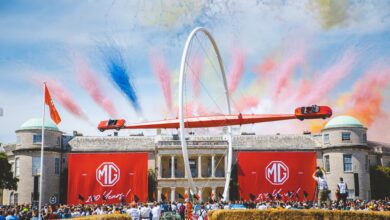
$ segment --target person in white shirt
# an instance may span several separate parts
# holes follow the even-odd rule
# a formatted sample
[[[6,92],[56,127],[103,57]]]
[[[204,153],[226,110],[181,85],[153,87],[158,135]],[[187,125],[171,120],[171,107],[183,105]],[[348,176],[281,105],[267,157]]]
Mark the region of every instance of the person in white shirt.
[[[152,210],[152,220],[159,220],[160,218],[161,213],[161,209],[159,205],[160,204],[154,203]]]
[[[257,209],[262,210],[266,210],[267,209],[267,205],[265,203],[261,203],[258,207]]]
[[[340,181],[337,185],[338,192],[337,203],[336,203],[338,206],[341,199],[343,203],[343,206],[341,207],[345,208],[346,206],[346,202],[348,195],[348,188],[346,183],[344,182],[342,177],[340,177]]]
[[[147,204],[148,203],[144,203],[140,211],[141,213],[141,219],[148,219],[150,218],[150,214],[152,210],[151,209]]]
[[[317,166],[317,170],[313,173],[312,178],[317,182],[318,190],[318,206],[319,208],[323,207],[321,205],[322,202],[325,202],[328,208],[330,208],[330,200],[328,194],[329,194],[328,185],[324,176],[324,174],[322,170],[318,167]]]
[[[132,220],[140,220],[140,211],[135,204],[131,204],[131,208],[127,210],[126,209],[126,213],[130,216],[131,216]]]
[[[175,202],[172,202],[171,207],[172,212],[176,213],[177,211],[177,206]]]
[[[231,202],[227,203],[223,206],[223,209],[228,210],[226,209],[230,209],[230,203]]]

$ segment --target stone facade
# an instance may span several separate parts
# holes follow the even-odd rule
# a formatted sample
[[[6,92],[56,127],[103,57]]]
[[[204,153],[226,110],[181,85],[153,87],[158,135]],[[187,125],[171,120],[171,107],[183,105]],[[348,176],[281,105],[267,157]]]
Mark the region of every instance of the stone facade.
[[[352,125],[341,125],[325,127],[320,134],[286,135],[234,135],[233,140],[233,162],[238,151],[306,151],[317,152],[317,165],[326,169],[326,177],[331,190],[333,199],[339,177],[343,177],[349,188],[351,198],[369,199],[371,195],[369,166],[378,165],[390,166],[390,144],[367,141],[367,129],[358,124]],[[46,133],[45,146],[45,165],[44,176],[44,203],[48,203],[50,197],[57,196],[57,201],[62,198],[61,192],[65,192],[61,184],[61,173],[67,166],[67,154],[72,153],[117,152],[148,152],[148,169],[154,171],[157,177],[156,195],[160,201],[162,195],[168,195],[169,199],[178,199],[179,194],[183,195],[189,192],[189,188],[187,180],[188,175],[185,171],[180,142],[176,135],[135,136],[112,136],[102,137],[80,136],[66,137],[58,130],[48,129]],[[211,195],[216,196],[223,193],[227,163],[226,157],[228,145],[226,136],[202,136],[190,135],[187,140],[190,162],[191,172],[202,199],[206,199]],[[31,203],[34,183],[34,179],[33,162],[33,158],[39,157],[40,151],[40,143],[34,143],[34,135],[40,135],[40,129],[21,129],[16,132],[18,143],[2,146],[7,154],[10,162],[15,164],[18,160],[20,181],[18,191],[3,191],[3,204],[15,203],[14,195],[18,194],[17,203]],[[55,170],[58,159],[60,163],[60,174]]]

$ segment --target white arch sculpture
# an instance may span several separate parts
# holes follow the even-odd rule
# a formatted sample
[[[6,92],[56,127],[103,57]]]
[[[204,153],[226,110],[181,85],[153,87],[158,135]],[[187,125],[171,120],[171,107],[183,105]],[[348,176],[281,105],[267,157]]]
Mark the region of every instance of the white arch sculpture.
[[[184,100],[183,94],[184,90],[184,81],[185,67],[187,59],[189,47],[193,38],[197,32],[203,32],[207,36],[211,43],[217,56],[220,69],[222,75],[226,99],[228,114],[231,114],[231,110],[229,93],[227,85],[226,77],[223,65],[222,59],[215,41],[212,36],[207,29],[201,27],[197,27],[192,31],[187,39],[183,52],[181,62],[179,84],[179,108],[180,134],[180,138],[183,156],[185,168],[185,172],[187,173],[188,177],[189,186],[193,193],[197,193],[197,189],[194,183],[190,169],[189,162],[187,144],[184,131],[185,126],[184,121],[184,108],[183,104]],[[229,200],[229,186],[231,173],[232,161],[232,135],[231,128],[229,125],[227,130],[228,152],[228,165],[225,176],[226,180],[223,195],[223,200]]]

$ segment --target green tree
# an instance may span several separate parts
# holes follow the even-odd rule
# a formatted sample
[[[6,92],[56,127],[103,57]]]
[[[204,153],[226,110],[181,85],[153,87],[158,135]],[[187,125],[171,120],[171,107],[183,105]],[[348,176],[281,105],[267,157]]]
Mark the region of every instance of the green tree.
[[[370,168],[370,180],[371,184],[372,198],[375,199],[382,199],[386,197],[390,197],[390,167],[380,166],[375,166]]]
[[[5,153],[0,153],[0,189],[17,190],[17,183],[19,180],[18,178],[14,177],[12,172],[11,169],[11,165],[8,161],[7,157]]]

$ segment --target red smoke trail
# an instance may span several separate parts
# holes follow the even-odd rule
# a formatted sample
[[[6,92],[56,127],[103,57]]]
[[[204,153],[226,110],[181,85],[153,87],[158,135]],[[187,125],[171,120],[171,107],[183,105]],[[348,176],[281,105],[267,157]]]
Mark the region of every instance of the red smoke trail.
[[[258,75],[265,74],[269,73],[274,70],[276,66],[276,62],[273,58],[269,57],[266,57],[259,65],[254,67],[253,71]]]
[[[203,104],[197,103],[196,106],[196,111],[199,116],[205,116],[210,115],[210,113],[207,109],[207,108],[202,105]]]
[[[76,57],[75,62],[75,67],[78,74],[78,78],[80,83],[84,89],[85,89],[95,102],[105,110],[110,116],[114,118],[117,116],[117,112],[113,104],[110,100],[109,98],[105,97],[104,96],[98,80],[96,77],[96,73],[89,67],[85,61],[78,57]]]
[[[47,84],[53,94],[54,98],[67,110],[74,115],[83,119],[88,120],[88,118],[82,110],[73,100],[74,100],[71,96],[61,85],[54,81],[51,80],[47,82]]]
[[[150,59],[154,73],[155,73],[158,79],[163,92],[164,98],[169,112],[172,112],[172,103],[171,84],[171,80],[169,71],[165,61],[163,57],[161,56],[157,56],[154,52],[150,57]]]
[[[190,103],[185,103],[183,107],[183,111],[184,117],[193,117],[194,115],[194,111],[195,107],[194,105]],[[175,114],[177,118],[179,115],[179,107],[177,107],[179,106],[175,107]]]
[[[343,79],[351,72],[353,65],[357,58],[357,54],[351,50],[347,50],[339,61],[321,73],[316,73],[317,76],[321,76],[316,82],[313,90],[309,94],[305,100],[307,104],[313,104],[314,102],[318,102],[324,99],[331,90]]]
[[[235,103],[234,102],[234,106],[236,110],[236,111],[240,112],[244,112],[244,111],[249,109],[254,108],[259,105],[259,98],[254,96],[244,96],[239,98],[239,99],[240,100]]]
[[[312,84],[310,80],[303,78],[298,82],[298,83],[294,91],[291,91],[290,96],[290,98],[288,98],[289,104],[293,104],[301,102],[308,94],[310,94],[312,88]]]
[[[289,82],[290,77],[294,74],[294,72],[299,65],[303,63],[305,56],[305,50],[301,48],[297,50],[280,64],[275,71],[276,71],[276,75],[275,84],[273,85],[274,89],[273,96],[275,98],[280,95],[283,90],[285,90]]]
[[[229,85],[228,90],[229,88],[229,93],[233,93],[236,89],[237,88],[240,81],[244,72],[244,54],[242,50],[240,49],[236,49],[233,54],[233,63],[232,68],[229,75],[229,79],[228,81]]]
[[[384,89],[390,85],[390,67],[381,64],[377,64],[367,71],[360,80],[356,83],[347,103],[346,103],[349,108],[346,113],[355,117],[359,119],[364,125],[369,126],[379,117],[386,115],[382,110],[382,104],[384,99],[382,93]]]
[[[92,125],[87,116],[82,110],[73,100],[74,100],[71,96],[60,84],[53,80],[49,79],[45,76],[41,75],[32,75],[32,82],[36,85],[38,86],[42,86],[42,81],[46,81],[50,92],[55,102],[57,102],[73,115],[82,119],[88,122]]]
[[[198,56],[194,56],[189,60],[191,68],[190,73],[191,73],[190,76],[192,86],[192,90],[193,90],[195,96],[198,96],[200,92],[200,80],[202,68],[202,61]]]

